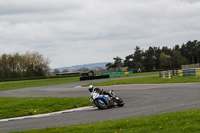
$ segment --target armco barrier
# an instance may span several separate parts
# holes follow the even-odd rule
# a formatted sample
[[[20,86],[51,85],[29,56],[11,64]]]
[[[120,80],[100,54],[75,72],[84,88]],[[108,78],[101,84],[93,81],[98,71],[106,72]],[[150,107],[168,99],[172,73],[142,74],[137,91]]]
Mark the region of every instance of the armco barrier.
[[[101,76],[96,76],[84,77],[80,77],[80,81],[85,80],[90,80],[99,79],[106,78],[110,78],[110,75],[103,75]]]

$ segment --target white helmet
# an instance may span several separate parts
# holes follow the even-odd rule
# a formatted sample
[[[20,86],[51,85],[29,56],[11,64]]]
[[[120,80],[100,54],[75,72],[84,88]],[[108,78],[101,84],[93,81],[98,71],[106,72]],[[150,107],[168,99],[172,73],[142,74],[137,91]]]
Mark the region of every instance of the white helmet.
[[[91,84],[88,89],[91,93],[92,92],[94,88],[93,84],[92,86]]]

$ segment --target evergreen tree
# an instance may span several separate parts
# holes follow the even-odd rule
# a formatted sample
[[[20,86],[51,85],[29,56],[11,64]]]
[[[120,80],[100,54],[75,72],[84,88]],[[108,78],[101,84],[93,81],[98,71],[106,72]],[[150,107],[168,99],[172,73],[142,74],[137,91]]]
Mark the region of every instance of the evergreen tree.
[[[142,66],[142,64],[143,60],[142,62],[143,56],[143,51],[139,48],[141,47],[136,46],[135,51],[133,55],[133,67],[137,68],[141,68]]]
[[[156,66],[156,60],[155,51],[153,47],[149,47],[149,49],[144,52],[144,57],[143,64],[145,69],[148,70],[153,70]]]

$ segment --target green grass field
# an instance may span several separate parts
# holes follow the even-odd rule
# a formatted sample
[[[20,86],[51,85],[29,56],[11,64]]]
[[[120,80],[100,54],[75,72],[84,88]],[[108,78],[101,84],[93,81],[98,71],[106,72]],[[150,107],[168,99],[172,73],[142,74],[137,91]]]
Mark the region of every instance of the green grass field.
[[[80,125],[63,127],[59,127],[43,129],[31,130],[27,131],[15,132],[13,133],[199,133],[200,131],[200,119],[199,121],[200,114],[200,110],[190,110],[188,111],[184,111],[178,112],[168,113],[157,115],[143,117],[126,119],[118,120],[105,121],[103,122],[86,124]]]
[[[79,77],[66,77],[64,78],[53,78],[47,79],[31,80],[15,81],[0,82],[0,91],[6,90],[17,89],[31,87],[44,86],[48,85],[61,84],[67,83],[78,82],[80,81]],[[126,75],[119,75],[111,76],[111,78],[115,78],[126,77],[138,76],[149,75],[158,74],[158,72],[149,72],[145,73],[138,73]]]
[[[92,105],[89,98],[0,98],[0,119],[7,118],[15,117],[32,115],[39,114],[54,112],[64,110],[91,105]]]
[[[200,82],[200,77],[185,77],[179,78],[176,76],[172,77],[174,78],[168,79],[164,79],[157,76],[152,76],[154,77],[143,77],[139,78],[125,79],[120,80],[108,81],[103,82],[99,83],[93,83],[94,86],[104,86],[115,85],[132,84],[152,84],[169,83],[185,83],[196,82]],[[88,84],[89,85],[84,85],[84,87],[90,85]]]
[[[14,81],[0,82],[0,91],[5,90],[16,89],[30,87],[42,86],[51,85],[58,84],[69,83],[81,81],[79,79],[79,77],[67,77],[65,78],[56,78],[48,79],[32,80],[28,80],[18,81]]]

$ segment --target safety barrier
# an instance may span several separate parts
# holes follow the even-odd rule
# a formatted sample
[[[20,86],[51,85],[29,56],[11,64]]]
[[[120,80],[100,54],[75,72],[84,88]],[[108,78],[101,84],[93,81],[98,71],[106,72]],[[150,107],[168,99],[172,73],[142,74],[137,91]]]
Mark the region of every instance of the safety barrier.
[[[80,77],[80,81],[85,80],[92,80],[97,79],[110,78],[110,76],[108,75],[104,75],[100,76],[95,76],[83,77],[84,76]]]
[[[200,77],[200,68],[188,68],[190,69],[186,69],[178,70],[178,77]]]
[[[128,74],[132,74],[133,72],[134,71],[131,71],[127,72],[118,72],[106,73],[101,74],[103,75],[117,75]]]
[[[173,77],[172,76],[171,71],[161,71],[160,73],[160,77],[165,79],[169,79]]]

